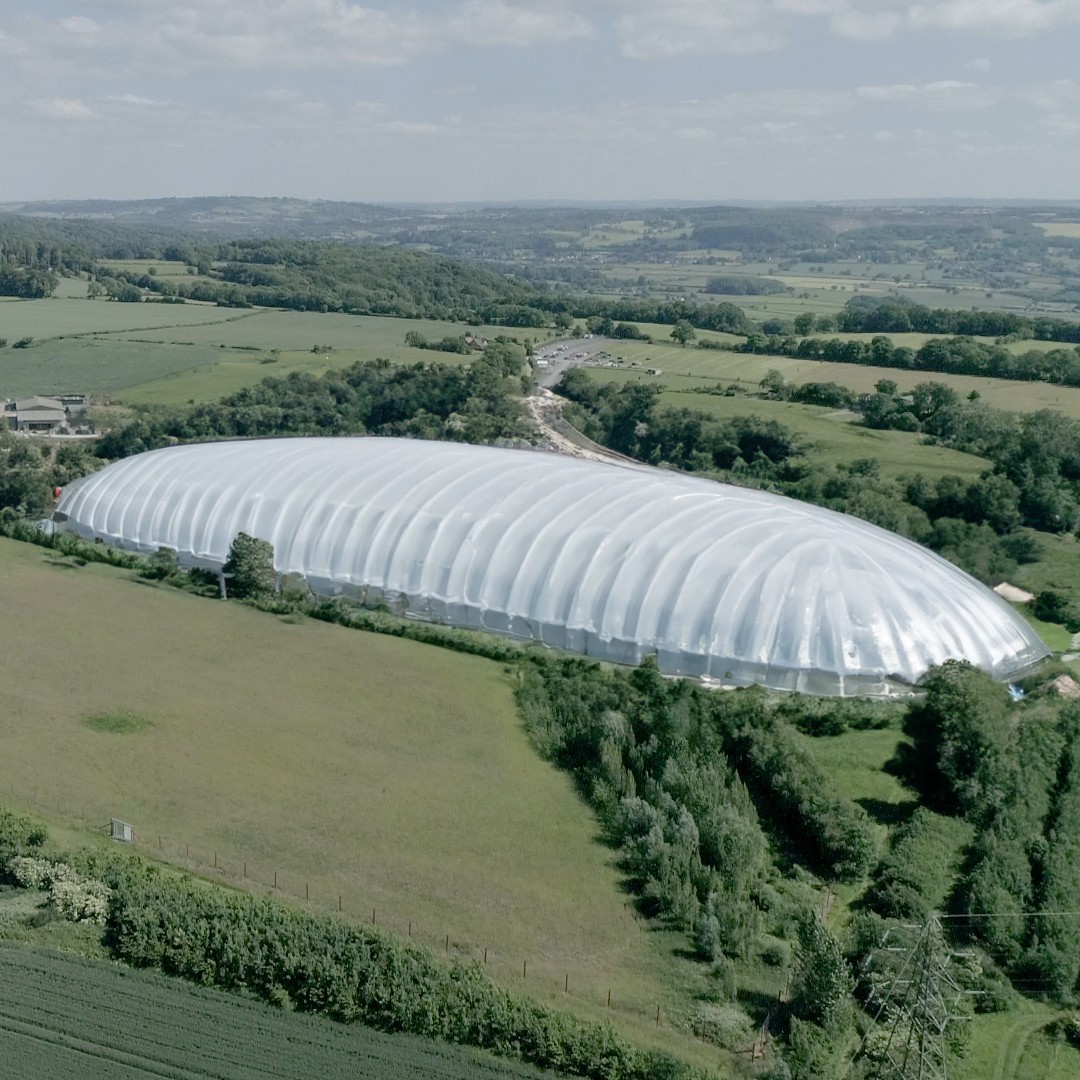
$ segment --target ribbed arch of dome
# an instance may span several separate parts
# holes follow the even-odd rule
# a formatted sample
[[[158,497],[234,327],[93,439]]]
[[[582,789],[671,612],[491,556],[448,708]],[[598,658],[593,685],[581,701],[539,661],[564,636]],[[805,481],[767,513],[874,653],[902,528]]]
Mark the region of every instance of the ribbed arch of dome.
[[[416,617],[505,634],[625,664],[654,654],[663,672],[822,694],[899,693],[947,658],[967,659],[1000,679],[1014,677],[1049,654],[1026,622],[994,593],[930,551],[863,521],[774,495],[653,468],[583,461],[543,453],[455,444],[376,438],[298,438],[187,445],[136,455],[77,482],[63,492],[55,516],[61,528],[146,554],[165,546],[176,550],[182,565],[219,569],[239,531],[273,543],[278,571],[303,575],[318,595],[355,595]]]

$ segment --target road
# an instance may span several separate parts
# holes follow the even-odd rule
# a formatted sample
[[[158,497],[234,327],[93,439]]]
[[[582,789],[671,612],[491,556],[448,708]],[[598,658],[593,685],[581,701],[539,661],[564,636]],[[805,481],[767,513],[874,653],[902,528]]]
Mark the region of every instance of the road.
[[[550,387],[556,384],[568,368],[582,363],[586,357],[597,352],[608,351],[614,343],[604,338],[576,338],[550,343],[536,353],[536,359],[547,359],[548,367],[537,369],[536,390],[525,399],[530,415],[541,434],[545,448],[554,452],[583,459],[610,462],[627,463],[633,460],[594,443],[562,419],[562,408],[566,401],[551,391]]]

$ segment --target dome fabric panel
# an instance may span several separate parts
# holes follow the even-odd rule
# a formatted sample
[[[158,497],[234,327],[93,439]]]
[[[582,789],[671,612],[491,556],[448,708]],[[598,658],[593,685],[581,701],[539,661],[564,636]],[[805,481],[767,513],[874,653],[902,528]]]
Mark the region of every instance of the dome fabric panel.
[[[54,518],[62,528],[144,554],[172,547],[183,565],[219,569],[239,531],[273,543],[278,572],[302,574],[316,594],[353,596],[421,619],[501,633],[620,663],[636,663],[655,653],[663,673],[823,694],[903,693],[933,665],[951,658],[966,659],[998,678],[1015,677],[1049,654],[1043,642],[1006,602],[948,562],[905,539],[852,517],[775,495],[645,466],[600,463],[523,450],[383,438],[294,438],[197,444],[152,451],[119,461],[64,490]]]

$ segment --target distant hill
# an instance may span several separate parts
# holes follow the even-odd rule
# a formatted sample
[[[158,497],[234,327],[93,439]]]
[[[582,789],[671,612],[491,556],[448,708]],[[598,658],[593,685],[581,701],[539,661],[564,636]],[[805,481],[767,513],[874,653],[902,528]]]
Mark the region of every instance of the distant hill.
[[[125,225],[162,227],[215,237],[254,235],[278,238],[364,238],[372,226],[381,227],[402,215],[402,211],[363,203],[316,201],[287,198],[263,198],[240,196],[148,199],[144,200],[91,200],[37,201],[0,203],[0,213],[40,219],[93,220]]]

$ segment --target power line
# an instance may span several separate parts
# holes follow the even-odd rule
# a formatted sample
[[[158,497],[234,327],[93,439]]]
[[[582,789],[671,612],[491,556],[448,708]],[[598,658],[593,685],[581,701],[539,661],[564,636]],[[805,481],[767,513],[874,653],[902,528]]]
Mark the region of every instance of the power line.
[[[952,952],[946,945],[941,922],[933,915],[924,926],[901,925],[898,930],[916,935],[912,944],[889,945],[892,928],[886,932],[879,947],[871,952],[861,974],[869,986],[867,1005],[876,1007],[873,1027],[866,1033],[848,1068],[861,1056],[875,1060],[879,1080],[947,1080],[947,1034],[953,1024],[967,1017],[960,1004],[967,993],[953,974],[955,963],[963,954]],[[879,986],[874,979],[875,968],[885,977]],[[902,954],[903,959],[896,965],[896,954]]]

